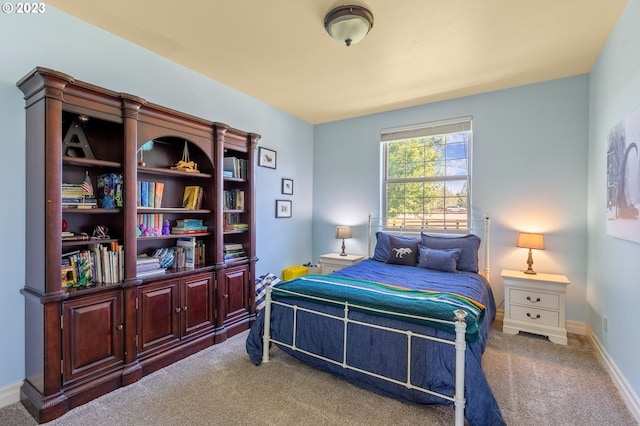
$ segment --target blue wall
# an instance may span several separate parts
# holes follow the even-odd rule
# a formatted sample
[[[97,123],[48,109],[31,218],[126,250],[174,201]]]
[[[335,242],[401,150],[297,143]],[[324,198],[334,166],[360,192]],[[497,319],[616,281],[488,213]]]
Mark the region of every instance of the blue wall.
[[[258,219],[257,252],[260,260],[257,264],[258,273],[279,272],[286,267],[311,260],[312,178],[313,126],[287,114],[59,11],[48,6],[45,15],[0,14],[0,52],[3,56],[0,71],[0,128],[2,132],[0,163],[0,175],[4,183],[0,188],[0,232],[3,242],[0,247],[0,340],[3,345],[0,367],[0,390],[7,385],[21,382],[24,377],[24,300],[18,291],[24,286],[25,254],[24,234],[25,220],[25,125],[24,100],[15,83],[37,65],[61,71],[81,80],[116,91],[132,93],[155,103],[262,135],[259,145],[277,150],[277,170],[257,167],[257,209]],[[275,219],[275,201],[278,197],[293,199],[293,219]],[[294,178],[295,195],[285,197],[280,194],[282,177]]]
[[[487,213],[492,219],[492,285],[499,305],[503,300],[500,272],[502,268],[521,269],[526,266],[527,250],[515,248],[518,231],[544,232],[546,251],[535,251],[535,270],[566,275],[572,283],[568,289],[568,319],[586,322],[585,296],[586,292],[586,239],[588,78],[584,75],[537,84],[320,125],[315,127],[314,160],[314,206],[313,250],[315,258],[326,252],[338,250],[339,242],[333,238],[336,224],[356,225],[353,239],[347,241],[348,252],[365,254],[367,243],[366,218],[369,212],[379,217],[380,169],[380,133],[382,129],[464,116],[473,116],[472,179],[473,215],[478,218]]]
[[[640,244],[606,236],[606,172],[607,134],[612,127],[640,106],[640,53],[637,47],[640,42],[640,1],[631,0],[627,6],[590,75],[589,134],[589,196],[588,209],[589,213],[588,230],[589,247],[588,258],[588,323],[607,353],[615,362],[615,366],[632,387],[637,397],[640,393],[640,369],[637,361],[640,350],[640,330],[635,319],[638,310],[637,303],[640,299]],[[608,319],[608,332],[603,331],[602,320],[605,315]],[[629,161],[640,161],[637,156],[632,155]],[[629,135],[637,141],[638,135]]]

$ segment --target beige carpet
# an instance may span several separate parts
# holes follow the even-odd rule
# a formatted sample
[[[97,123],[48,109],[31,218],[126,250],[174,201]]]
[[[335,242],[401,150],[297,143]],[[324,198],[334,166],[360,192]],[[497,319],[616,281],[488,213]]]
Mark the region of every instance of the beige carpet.
[[[47,424],[52,426],[129,425],[374,425],[453,425],[453,406],[430,407],[406,404],[362,390],[328,374],[305,366],[277,349],[272,349],[272,361],[257,368],[250,363],[244,348],[246,332],[153,374],[128,387],[122,388],[69,412],[64,416]],[[570,335],[568,346],[556,345],[543,338],[527,335],[509,336],[500,332],[499,324],[494,324],[482,364],[508,425],[536,426],[547,425],[637,425],[610,378],[595,358],[595,352],[585,336]],[[0,410],[0,425],[24,426],[36,423],[17,402]]]

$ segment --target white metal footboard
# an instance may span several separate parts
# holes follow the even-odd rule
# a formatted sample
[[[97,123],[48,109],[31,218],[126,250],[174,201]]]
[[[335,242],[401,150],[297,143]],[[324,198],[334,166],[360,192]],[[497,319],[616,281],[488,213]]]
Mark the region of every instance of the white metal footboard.
[[[465,377],[466,325],[465,318],[468,314],[463,310],[457,310],[453,312],[455,321],[448,321],[432,318],[391,312],[348,303],[331,300],[276,288],[277,291],[298,297],[338,305],[344,307],[344,314],[339,316],[317,311],[290,303],[272,300],[272,294],[274,290],[271,286],[267,286],[263,340],[263,362],[269,362],[269,344],[273,342],[288,348],[342,367],[365,374],[432,395],[453,402],[455,407],[455,426],[463,426],[464,420],[465,399],[464,395]],[[347,329],[349,323],[406,335],[408,348],[407,361],[408,365],[406,381],[401,381],[352,366],[347,363],[347,348],[348,336]],[[412,338],[421,338],[455,346],[456,355],[455,366],[455,392],[453,397],[411,384],[411,346]],[[299,348],[296,344],[297,312],[304,312],[343,321],[344,325],[344,336],[342,362],[339,362]],[[415,332],[366,323],[349,318],[349,311],[353,308],[373,312],[424,320],[446,324],[455,325],[455,340],[449,340],[420,334]],[[270,338],[271,304],[284,306],[293,309],[294,313],[292,345]]]

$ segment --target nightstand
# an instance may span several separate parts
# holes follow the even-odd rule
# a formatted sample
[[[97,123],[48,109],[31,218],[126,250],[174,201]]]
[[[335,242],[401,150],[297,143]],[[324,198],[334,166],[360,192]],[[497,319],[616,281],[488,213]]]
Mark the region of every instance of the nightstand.
[[[505,309],[503,325],[503,332],[514,335],[521,331],[547,336],[552,343],[567,345],[567,334],[565,322],[565,297],[567,285],[571,284],[565,275],[560,275],[540,273],[534,274],[526,274],[522,271],[502,270],[501,275],[503,279],[505,298]]]
[[[337,253],[331,253],[320,256],[321,268],[321,272],[323,275],[332,273],[341,269],[345,267],[350,266],[359,262],[365,258],[361,255],[350,255],[342,256]]]

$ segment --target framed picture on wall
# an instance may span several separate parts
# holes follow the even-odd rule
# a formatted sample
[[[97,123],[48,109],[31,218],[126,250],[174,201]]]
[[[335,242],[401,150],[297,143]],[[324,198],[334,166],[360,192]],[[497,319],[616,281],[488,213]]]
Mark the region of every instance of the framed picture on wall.
[[[275,217],[278,218],[291,218],[292,216],[292,201],[290,200],[276,200],[276,212]]]
[[[281,193],[285,195],[293,195],[293,179],[283,178],[282,180],[282,184]]]
[[[277,152],[273,150],[263,147],[259,147],[259,154],[258,165],[264,167],[276,169]]]

